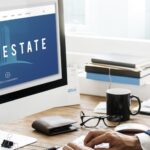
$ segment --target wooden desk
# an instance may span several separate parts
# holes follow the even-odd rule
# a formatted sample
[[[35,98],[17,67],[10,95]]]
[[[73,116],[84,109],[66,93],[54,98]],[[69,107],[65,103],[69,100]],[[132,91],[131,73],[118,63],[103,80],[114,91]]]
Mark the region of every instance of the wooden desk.
[[[79,136],[85,134],[83,135],[87,134],[88,130],[89,129],[79,129],[78,131],[62,134],[54,136],[48,136],[37,132],[32,129],[31,125],[33,121],[41,117],[46,116],[57,115],[61,115],[66,117],[70,117],[78,121],[78,125],[80,122],[80,111],[83,110],[83,111],[88,113],[93,111],[93,109],[99,102],[104,100],[104,98],[95,96],[81,95],[81,105],[77,105],[64,107],[50,109],[46,111],[32,115],[14,122],[7,124],[1,124],[0,126],[0,130],[10,131],[12,132],[21,134],[34,137],[37,138],[38,141],[35,143],[31,145],[20,149],[27,149],[25,150],[31,149],[33,150],[34,149],[38,150],[39,149],[41,150],[49,147],[50,146],[56,146],[54,145],[62,146],[67,143],[73,140]],[[144,124],[150,126],[150,116],[142,115],[137,115],[135,116],[131,116],[131,120],[129,122],[143,123]],[[102,125],[101,125],[102,127],[104,126]]]

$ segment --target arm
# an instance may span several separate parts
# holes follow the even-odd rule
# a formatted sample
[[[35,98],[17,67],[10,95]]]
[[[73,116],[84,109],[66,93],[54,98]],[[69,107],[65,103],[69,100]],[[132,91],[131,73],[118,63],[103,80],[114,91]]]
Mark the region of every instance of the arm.
[[[136,135],[138,138],[142,148],[142,150],[149,150],[150,148],[150,133],[149,135],[147,131],[147,134],[145,133],[138,134]]]

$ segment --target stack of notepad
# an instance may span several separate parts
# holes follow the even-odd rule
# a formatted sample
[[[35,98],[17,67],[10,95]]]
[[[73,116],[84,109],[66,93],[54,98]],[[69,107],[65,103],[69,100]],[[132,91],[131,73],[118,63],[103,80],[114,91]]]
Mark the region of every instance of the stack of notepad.
[[[85,68],[86,74],[86,78],[89,79],[104,81],[109,81],[118,83],[122,83],[129,84],[138,85],[149,84],[150,82],[150,58],[145,58],[137,56],[126,55],[116,54],[106,54],[104,55],[100,55],[96,56],[91,59],[91,63],[86,64]]]

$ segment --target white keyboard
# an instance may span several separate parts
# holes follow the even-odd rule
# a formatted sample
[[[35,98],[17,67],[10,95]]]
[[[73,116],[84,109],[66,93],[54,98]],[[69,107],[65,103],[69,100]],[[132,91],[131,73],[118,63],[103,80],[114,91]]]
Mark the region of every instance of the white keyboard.
[[[83,135],[73,141],[71,142],[79,146],[84,146],[84,143],[85,135]],[[96,145],[95,148],[109,148],[109,143],[101,143],[103,144]],[[58,149],[58,150],[62,150],[62,147]]]

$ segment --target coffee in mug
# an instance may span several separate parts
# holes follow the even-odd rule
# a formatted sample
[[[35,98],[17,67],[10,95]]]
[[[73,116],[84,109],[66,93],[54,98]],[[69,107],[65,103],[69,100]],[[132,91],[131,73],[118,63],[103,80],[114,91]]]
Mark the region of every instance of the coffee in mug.
[[[112,118],[114,118],[114,116],[118,117],[120,117],[119,120],[120,121],[126,121],[130,119],[130,115],[135,115],[139,113],[141,108],[141,104],[140,100],[137,96],[131,95],[131,91],[127,89],[119,88],[112,88],[114,89],[109,89],[106,91],[107,103],[107,115],[112,116],[113,116]],[[130,109],[130,106],[132,98],[136,99],[138,103],[138,110],[136,112],[132,112]]]

